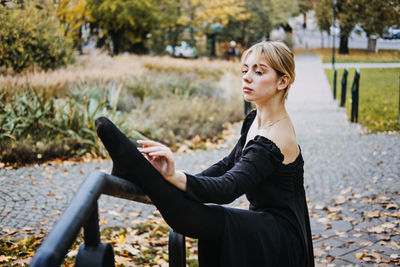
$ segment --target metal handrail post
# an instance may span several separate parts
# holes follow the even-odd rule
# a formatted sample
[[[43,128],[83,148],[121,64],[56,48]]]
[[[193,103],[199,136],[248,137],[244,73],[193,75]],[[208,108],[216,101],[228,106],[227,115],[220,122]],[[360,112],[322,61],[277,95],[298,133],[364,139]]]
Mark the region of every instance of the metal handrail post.
[[[146,196],[140,188],[131,182],[99,171],[95,171],[89,174],[81,185],[62,215],[45,239],[35,254],[30,266],[35,267],[60,266],[69,249],[78,235],[82,226],[84,230],[85,243],[80,246],[76,261],[76,267],[97,266],[114,266],[114,257],[112,245],[100,243],[100,237],[97,200],[101,194],[105,194],[116,197],[131,200],[148,204],[152,204],[151,200]],[[172,256],[170,266],[183,266],[171,264],[174,262],[174,255],[180,255],[177,262],[185,262],[184,254],[185,248],[184,236],[177,233],[170,236],[170,244],[173,244],[170,250]]]
[[[186,265],[186,261],[185,240],[185,236],[178,233],[171,229],[169,235],[169,241],[168,245],[169,253],[169,266],[172,267],[185,267]]]
[[[347,67],[344,71],[341,82],[342,87],[341,90],[341,97],[340,106],[343,107],[345,106],[346,97],[347,85],[348,69]]]
[[[353,83],[351,89],[352,98],[351,113],[351,122],[358,122],[358,112],[359,94],[359,87],[360,71],[361,70],[357,69],[354,78]]]
[[[100,243],[100,234],[98,212],[98,207],[97,200],[94,206],[95,206],[92,212],[84,226],[84,233],[85,247],[97,247]]]
[[[92,172],[82,184],[68,206],[63,214],[55,225],[52,231],[49,233],[36,253],[30,265],[31,267],[54,266],[59,266],[62,262],[64,257],[72,245],[82,226],[87,221],[87,215],[93,212],[94,207],[106,181],[103,174],[100,172]]]

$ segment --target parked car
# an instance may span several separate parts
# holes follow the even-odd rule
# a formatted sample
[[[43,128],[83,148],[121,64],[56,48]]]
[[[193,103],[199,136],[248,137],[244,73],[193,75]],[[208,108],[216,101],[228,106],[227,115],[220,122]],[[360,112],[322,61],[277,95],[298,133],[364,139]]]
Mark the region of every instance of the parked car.
[[[195,47],[192,47],[184,41],[182,41],[180,46],[175,46],[175,50],[171,45],[169,45],[166,47],[166,51],[171,55],[175,57],[188,58],[197,58],[198,55]]]
[[[393,27],[389,27],[384,33],[382,37],[385,39],[400,39],[400,28],[397,28],[397,26],[391,26]]]

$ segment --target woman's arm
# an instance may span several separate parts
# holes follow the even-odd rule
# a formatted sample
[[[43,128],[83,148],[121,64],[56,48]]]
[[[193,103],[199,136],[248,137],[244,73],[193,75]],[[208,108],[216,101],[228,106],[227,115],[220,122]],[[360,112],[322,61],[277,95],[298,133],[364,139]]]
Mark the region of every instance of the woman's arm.
[[[210,167],[195,175],[215,177],[219,176],[223,174],[229,170],[234,166],[235,158],[237,152],[240,148],[239,143],[240,145],[240,140],[239,140],[228,156],[225,157],[221,160],[211,166]]]
[[[152,164],[163,176],[167,181],[174,185],[179,189],[186,192],[186,175],[183,171],[175,170],[175,165],[172,153],[169,148],[162,144],[154,141],[146,140],[138,140],[138,143],[143,147],[138,148],[140,152],[144,154],[146,157]],[[240,149],[238,142],[229,155],[220,161],[214,164],[210,167],[195,176],[200,176],[217,177],[222,175],[232,168],[234,164],[235,155],[238,149]]]
[[[192,198],[204,203],[209,203],[226,204],[231,202],[240,196],[254,189],[263,181],[267,180],[284,158],[279,149],[275,144],[268,140],[259,136],[249,142],[240,159],[234,166],[234,167],[224,174],[218,177],[196,176],[187,175],[186,193]]]

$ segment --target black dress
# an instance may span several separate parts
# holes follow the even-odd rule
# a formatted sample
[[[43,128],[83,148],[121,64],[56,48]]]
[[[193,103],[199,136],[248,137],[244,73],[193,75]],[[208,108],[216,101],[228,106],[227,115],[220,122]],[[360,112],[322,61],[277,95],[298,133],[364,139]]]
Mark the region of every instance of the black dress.
[[[241,131],[241,137],[230,154],[222,160],[197,175],[187,174],[187,196],[203,203],[228,204],[238,197],[245,194],[250,203],[249,210],[245,210],[223,207],[225,220],[224,232],[219,240],[199,240],[199,258],[200,266],[208,267],[213,266],[231,267],[284,266],[314,266],[313,250],[310,226],[303,181],[303,167],[304,163],[301,153],[294,162],[286,165],[282,163],[284,157],[274,142],[262,136],[258,135],[244,147],[248,130],[256,115],[255,109],[245,118]]]

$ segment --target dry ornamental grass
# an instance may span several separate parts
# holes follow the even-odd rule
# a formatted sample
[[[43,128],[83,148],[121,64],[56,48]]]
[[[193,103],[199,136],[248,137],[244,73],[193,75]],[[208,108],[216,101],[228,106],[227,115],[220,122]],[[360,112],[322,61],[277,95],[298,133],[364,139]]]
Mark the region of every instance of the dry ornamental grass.
[[[39,162],[59,157],[66,158],[81,157],[88,154],[94,157],[106,155],[104,148],[100,145],[95,132],[94,119],[100,116],[108,116],[133,139],[148,138],[159,140],[176,149],[184,143],[192,148],[202,147],[206,140],[216,141],[220,138],[226,122],[234,122],[243,118],[243,111],[236,107],[242,103],[240,91],[240,64],[226,61],[202,59],[192,60],[175,59],[168,57],[160,57],[125,55],[114,57],[103,55],[80,57],[76,63],[61,69],[46,72],[38,70],[23,74],[4,73],[0,78],[0,158],[2,162],[17,165],[33,162]],[[196,142],[187,142],[195,137]]]

